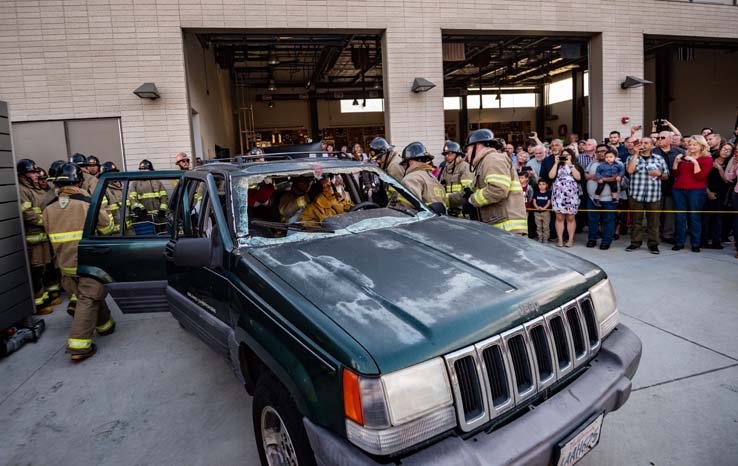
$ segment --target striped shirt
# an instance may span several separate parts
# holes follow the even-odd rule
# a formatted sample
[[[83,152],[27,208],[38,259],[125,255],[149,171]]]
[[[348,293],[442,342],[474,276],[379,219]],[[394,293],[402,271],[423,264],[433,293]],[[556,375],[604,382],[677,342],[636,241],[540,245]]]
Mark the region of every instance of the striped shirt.
[[[592,163],[594,159],[593,156],[591,156],[585,153],[581,153],[577,156],[577,160],[583,169],[586,171],[591,163]]]

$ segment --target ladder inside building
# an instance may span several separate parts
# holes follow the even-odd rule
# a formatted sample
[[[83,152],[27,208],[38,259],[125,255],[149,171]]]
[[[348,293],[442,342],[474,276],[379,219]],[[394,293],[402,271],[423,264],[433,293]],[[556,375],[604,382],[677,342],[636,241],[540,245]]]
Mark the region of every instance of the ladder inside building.
[[[238,108],[237,113],[239,132],[240,154],[246,154],[252,147],[256,146],[256,142],[257,136],[255,130],[253,104],[250,100],[250,88],[245,73],[237,73],[236,78],[236,99]]]

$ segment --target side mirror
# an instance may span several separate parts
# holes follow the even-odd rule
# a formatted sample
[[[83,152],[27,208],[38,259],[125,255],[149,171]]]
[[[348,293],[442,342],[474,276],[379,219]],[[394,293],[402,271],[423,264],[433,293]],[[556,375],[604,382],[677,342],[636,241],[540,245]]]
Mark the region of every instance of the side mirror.
[[[173,242],[173,252],[169,258],[178,267],[198,268],[203,267],[212,267],[216,261],[213,254],[215,249],[211,238],[181,238]]]

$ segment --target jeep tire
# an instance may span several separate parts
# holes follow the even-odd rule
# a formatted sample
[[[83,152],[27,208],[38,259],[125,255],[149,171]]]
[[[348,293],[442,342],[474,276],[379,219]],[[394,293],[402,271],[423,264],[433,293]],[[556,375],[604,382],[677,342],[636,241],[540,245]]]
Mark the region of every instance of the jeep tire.
[[[262,466],[315,466],[316,462],[302,422],[302,417],[290,395],[278,380],[272,374],[264,374],[259,379],[256,385],[252,407],[253,427],[260,459]]]

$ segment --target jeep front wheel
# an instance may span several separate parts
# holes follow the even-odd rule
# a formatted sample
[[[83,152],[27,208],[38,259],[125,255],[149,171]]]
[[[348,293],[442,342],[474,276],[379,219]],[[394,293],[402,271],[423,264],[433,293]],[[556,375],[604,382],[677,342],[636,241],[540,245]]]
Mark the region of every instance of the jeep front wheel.
[[[300,415],[292,399],[276,378],[270,375],[260,377],[255,390],[252,409],[254,429],[259,455],[263,466],[315,466],[315,461]]]

